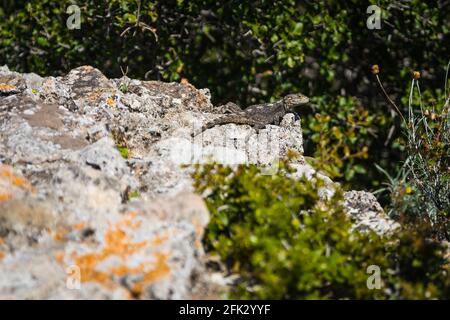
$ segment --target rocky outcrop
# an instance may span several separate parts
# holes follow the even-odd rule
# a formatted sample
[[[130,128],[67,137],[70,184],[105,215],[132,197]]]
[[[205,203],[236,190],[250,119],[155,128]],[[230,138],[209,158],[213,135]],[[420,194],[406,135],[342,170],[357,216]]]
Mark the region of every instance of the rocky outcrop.
[[[9,71],[7,67],[0,68],[0,298],[122,299],[129,298],[170,299],[212,297],[215,281],[204,269],[205,256],[201,243],[203,231],[209,220],[208,212],[201,198],[193,193],[190,167],[184,165],[215,160],[225,164],[252,163],[264,166],[266,175],[277,171],[277,161],[291,149],[303,154],[301,123],[290,114],[285,116],[280,126],[269,126],[258,132],[248,126],[226,125],[215,127],[194,138],[189,135],[203,123],[216,117],[207,89],[197,89],[187,83],[168,83],[127,79],[108,79],[95,68],[84,66],[73,70],[63,77],[42,78],[34,74],[20,74]],[[368,205],[358,193],[347,193],[346,202],[350,214],[357,216],[359,224],[383,233],[393,225],[388,219],[381,221],[382,211],[372,194]],[[296,165],[298,175],[312,176],[315,171],[300,158]],[[332,193],[332,181],[324,177],[330,186],[323,194]]]
[[[382,235],[390,233],[400,227],[398,223],[387,217],[374,195],[368,192],[362,191],[350,191],[344,193],[344,205],[347,209],[347,212],[354,218],[354,228],[361,230],[372,230]]]
[[[188,85],[130,81],[126,90],[120,91],[118,82],[106,78],[95,68],[81,67],[60,78],[42,78],[33,74],[16,74],[4,68],[0,70],[0,81],[16,87],[20,93],[12,94],[5,93],[0,99],[0,255],[0,298],[131,298],[176,299],[192,297],[203,272],[201,237],[210,216],[201,198],[188,191],[188,173],[183,174],[176,163],[170,164],[162,156],[166,152],[162,144],[178,126],[171,119],[180,112],[211,108],[206,91],[199,91]],[[127,158],[119,152],[118,145],[131,151]]]

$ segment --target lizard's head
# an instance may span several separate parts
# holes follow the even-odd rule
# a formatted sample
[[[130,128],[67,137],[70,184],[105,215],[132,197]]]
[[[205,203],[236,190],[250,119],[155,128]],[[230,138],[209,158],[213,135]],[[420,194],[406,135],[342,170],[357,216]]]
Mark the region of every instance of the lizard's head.
[[[306,96],[302,94],[298,93],[294,94],[291,94],[287,95],[283,98],[284,106],[285,104],[285,109],[288,111],[292,110],[294,108],[307,103],[309,102],[309,98]]]

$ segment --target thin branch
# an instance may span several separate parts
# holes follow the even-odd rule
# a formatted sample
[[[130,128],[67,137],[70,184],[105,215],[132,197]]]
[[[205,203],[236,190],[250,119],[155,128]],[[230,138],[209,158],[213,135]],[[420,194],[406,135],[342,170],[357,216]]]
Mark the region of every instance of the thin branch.
[[[142,0],[140,0],[138,4],[137,15],[136,28],[133,34],[133,38],[136,34],[137,30],[137,28],[140,24],[140,14],[142,2]]]
[[[400,116],[405,123],[407,123],[406,120],[401,112],[395,103],[394,103],[385,90],[383,85],[382,84],[378,75],[379,74],[375,74],[377,80],[380,87],[386,98],[390,104],[396,111]]]
[[[445,84],[444,82],[445,95],[445,99],[448,99],[449,96],[447,94],[448,81],[448,77],[450,66],[450,59],[449,61],[446,69]]]

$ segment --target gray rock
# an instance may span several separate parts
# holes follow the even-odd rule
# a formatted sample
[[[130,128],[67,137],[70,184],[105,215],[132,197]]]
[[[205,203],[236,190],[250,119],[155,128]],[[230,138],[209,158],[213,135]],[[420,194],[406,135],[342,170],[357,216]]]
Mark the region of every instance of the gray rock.
[[[354,228],[361,230],[372,230],[381,235],[387,234],[391,233],[401,226],[400,225],[385,215],[385,213],[373,194],[363,191],[350,191],[344,193],[344,197],[345,201],[344,204],[347,209],[347,212],[355,219]]]

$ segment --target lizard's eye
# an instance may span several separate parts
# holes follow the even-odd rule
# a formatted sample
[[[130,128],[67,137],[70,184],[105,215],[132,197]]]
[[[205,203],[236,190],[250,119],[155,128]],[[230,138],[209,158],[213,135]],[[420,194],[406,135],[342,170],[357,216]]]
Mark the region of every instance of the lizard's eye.
[[[294,106],[300,105],[308,101],[308,100],[305,96],[301,95],[290,95],[292,96],[287,96],[285,102],[287,105]]]

